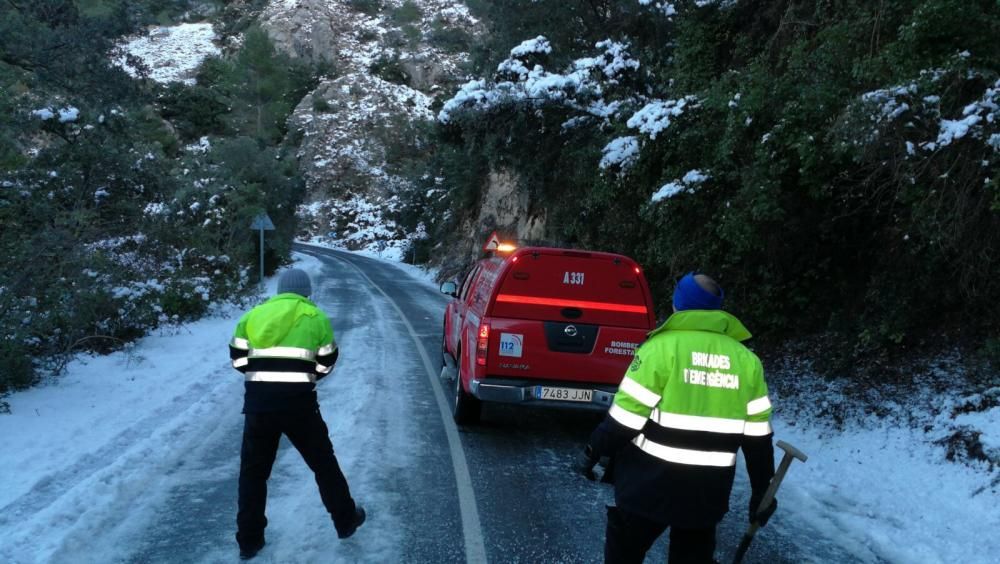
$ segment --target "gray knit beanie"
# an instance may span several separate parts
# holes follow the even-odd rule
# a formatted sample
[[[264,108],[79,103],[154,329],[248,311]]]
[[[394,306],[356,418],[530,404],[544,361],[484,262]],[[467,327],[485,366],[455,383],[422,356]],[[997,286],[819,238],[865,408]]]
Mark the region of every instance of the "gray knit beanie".
[[[277,289],[277,294],[288,293],[294,293],[308,298],[311,293],[311,282],[307,273],[300,269],[295,268],[286,271],[280,276]]]

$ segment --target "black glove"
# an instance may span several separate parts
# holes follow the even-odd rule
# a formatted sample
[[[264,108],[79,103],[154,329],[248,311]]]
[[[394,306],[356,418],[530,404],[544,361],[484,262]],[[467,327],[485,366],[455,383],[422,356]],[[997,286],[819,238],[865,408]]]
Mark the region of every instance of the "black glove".
[[[588,443],[578,458],[577,466],[580,473],[589,480],[596,481],[596,476],[593,470],[594,466],[598,463],[600,457],[594,453],[592,448]]]
[[[777,508],[777,502],[776,498],[772,498],[770,505],[762,510],[758,511],[758,507],[762,501],[763,495],[759,495],[753,494],[751,498],[749,509],[749,519],[750,523],[757,522],[760,527],[764,527]]]
[[[603,474],[601,478],[602,483],[614,484],[615,468],[616,460],[616,456],[612,455],[608,460]]]

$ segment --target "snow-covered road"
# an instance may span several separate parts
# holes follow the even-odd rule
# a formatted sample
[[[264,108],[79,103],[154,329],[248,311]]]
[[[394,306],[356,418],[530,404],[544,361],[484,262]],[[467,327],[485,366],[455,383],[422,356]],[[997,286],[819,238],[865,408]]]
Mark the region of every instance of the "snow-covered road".
[[[604,505],[612,502],[611,488],[586,481],[571,470],[575,454],[600,417],[590,414],[487,405],[482,424],[458,432],[442,407],[446,392],[436,374],[444,298],[415,269],[346,253],[299,247],[298,265],[313,273],[315,301],[331,314],[342,355],[332,376],[318,385],[320,401],[336,452],[356,498],[370,510],[370,520],[351,540],[338,541],[309,470],[284,439],[269,485],[267,546],[255,562],[451,562],[599,562],[602,557]],[[0,562],[235,562],[234,533],[243,387],[241,377],[228,366],[227,344],[241,308],[218,309],[212,317],[146,338],[123,353],[75,360],[64,375],[46,385],[10,396],[11,414],[0,416]],[[854,498],[891,500],[886,496],[837,491],[842,486],[880,488],[867,471],[830,465],[829,455],[849,450],[853,436],[817,436],[777,420],[778,435],[815,455],[807,467],[793,468],[779,498],[783,503],[772,524],[759,533],[746,562],[946,562],[954,544],[925,535],[928,520],[850,518],[860,506],[868,515],[881,509],[856,504]],[[718,557],[729,559],[745,526],[746,484],[740,468],[730,513],[720,526]],[[665,538],[652,549],[647,562],[663,562]],[[892,540],[910,536],[920,542],[908,547]],[[902,496],[916,479],[895,484]],[[979,507],[986,525],[996,516]],[[905,506],[921,502],[912,492]],[[892,466],[875,466],[883,474]]]
[[[0,419],[5,454],[0,499],[0,562],[213,562],[233,560],[236,481],[242,425],[242,381],[228,365],[226,345],[241,310],[226,308],[210,319],[143,340],[129,353],[78,360],[58,382],[19,394],[12,401],[13,413]],[[355,271],[327,277],[319,260],[305,257],[301,265],[314,274],[316,301],[332,315],[342,354],[333,375],[319,385],[320,402],[338,457],[356,496],[373,514],[364,531],[345,543],[338,541],[308,468],[284,440],[269,484],[267,546],[260,559],[265,562],[404,561],[407,551],[420,551],[419,543],[406,542],[412,526],[401,519],[419,517],[446,525],[458,512],[450,459],[436,451],[444,436],[422,366],[398,347],[408,339],[397,314]],[[457,559],[462,548],[461,536],[437,535],[457,548],[435,553]],[[434,507],[407,508],[413,499],[432,496],[440,500]],[[438,418],[426,424],[423,412]]]

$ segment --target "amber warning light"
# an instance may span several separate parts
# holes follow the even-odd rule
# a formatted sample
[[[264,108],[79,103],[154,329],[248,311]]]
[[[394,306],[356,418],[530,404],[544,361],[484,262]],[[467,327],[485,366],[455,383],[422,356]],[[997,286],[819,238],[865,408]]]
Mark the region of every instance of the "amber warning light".
[[[517,249],[516,245],[509,243],[502,243],[499,238],[495,230],[487,239],[483,247],[483,252],[510,253]]]

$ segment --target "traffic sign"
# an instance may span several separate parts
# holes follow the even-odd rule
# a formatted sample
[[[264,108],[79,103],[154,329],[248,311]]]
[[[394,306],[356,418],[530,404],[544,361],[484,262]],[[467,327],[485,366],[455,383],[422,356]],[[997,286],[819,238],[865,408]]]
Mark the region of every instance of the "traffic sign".
[[[276,230],[272,221],[266,212],[256,215],[252,222],[251,228],[259,231],[260,266],[259,284],[262,290],[264,285],[264,230]]]
[[[483,251],[488,252],[495,251],[499,248],[501,243],[496,231],[494,231],[489,237],[483,247]]]
[[[261,213],[254,218],[252,223],[251,228],[255,230],[274,230],[276,229],[272,221],[267,213]]]

